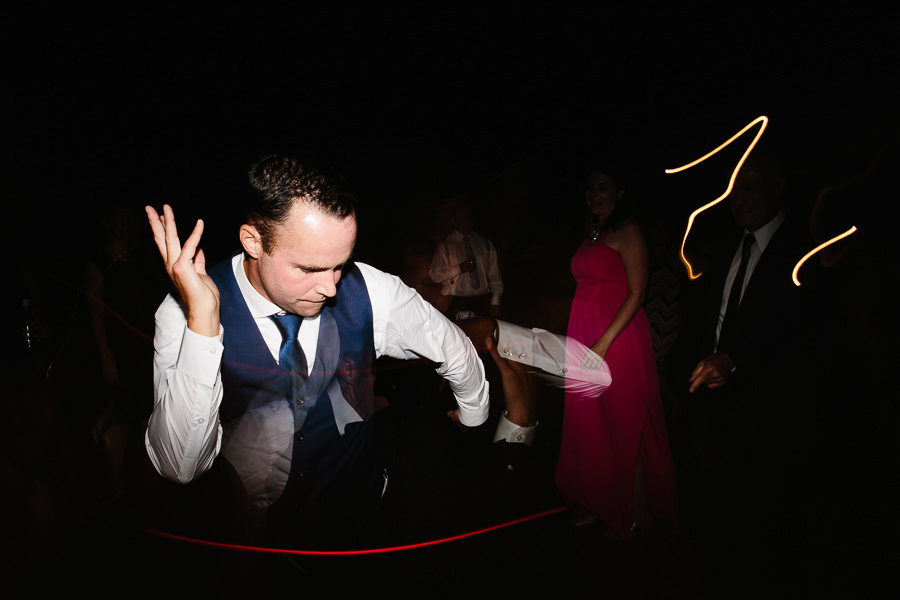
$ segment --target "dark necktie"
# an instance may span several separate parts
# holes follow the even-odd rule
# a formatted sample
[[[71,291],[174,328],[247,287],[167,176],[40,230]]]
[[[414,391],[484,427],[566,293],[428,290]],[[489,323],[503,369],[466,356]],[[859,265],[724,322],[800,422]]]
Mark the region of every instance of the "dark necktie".
[[[470,285],[473,292],[478,290],[480,286],[480,281],[477,266],[477,262],[470,243],[470,236],[464,236],[464,247],[467,259],[472,261],[475,267],[469,274]]]
[[[279,353],[279,365],[282,370],[291,372],[295,391],[302,387],[306,380],[308,375],[306,359],[297,339],[298,333],[304,317],[291,314],[275,315],[269,317],[274,321],[282,336],[282,342]]]
[[[736,276],[732,284],[725,313],[723,319],[719,347],[726,338],[726,332],[729,326],[729,321],[733,322],[736,318],[741,300],[743,285],[751,253],[751,246],[755,242],[755,238],[752,233],[748,233],[743,239],[741,259]]]

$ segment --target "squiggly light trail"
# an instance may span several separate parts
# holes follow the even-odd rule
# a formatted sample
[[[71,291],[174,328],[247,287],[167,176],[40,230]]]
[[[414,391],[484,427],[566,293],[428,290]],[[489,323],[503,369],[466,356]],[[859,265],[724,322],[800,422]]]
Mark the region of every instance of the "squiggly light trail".
[[[795,285],[799,287],[801,285],[797,275],[800,268],[810,257],[820,250],[852,234],[857,231],[856,226],[852,226],[850,229],[839,235],[821,244],[809,252],[797,263],[792,272],[792,279]]]
[[[681,244],[680,255],[681,260],[686,267],[689,279],[693,280],[699,277],[702,273],[694,273],[691,265],[684,253],[685,244],[695,219],[698,214],[719,203],[730,194],[739,171],[750,153],[761,137],[768,123],[768,117],[761,116],[755,119],[724,143],[715,149],[698,159],[681,167],[664,170],[668,174],[674,174],[689,169],[717,153],[729,145],[751,128],[758,123],[762,123],[760,129],[747,149],[737,164],[732,174],[727,188],[724,193],[714,200],[692,212],[689,218],[685,233]]]

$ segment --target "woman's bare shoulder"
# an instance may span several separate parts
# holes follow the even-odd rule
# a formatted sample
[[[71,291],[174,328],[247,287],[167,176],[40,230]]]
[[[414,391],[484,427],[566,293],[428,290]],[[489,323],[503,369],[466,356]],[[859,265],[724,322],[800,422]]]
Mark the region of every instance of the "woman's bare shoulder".
[[[613,248],[621,251],[622,248],[631,246],[635,244],[643,243],[643,237],[639,223],[633,219],[627,219],[620,224],[614,231],[611,231],[605,242]]]

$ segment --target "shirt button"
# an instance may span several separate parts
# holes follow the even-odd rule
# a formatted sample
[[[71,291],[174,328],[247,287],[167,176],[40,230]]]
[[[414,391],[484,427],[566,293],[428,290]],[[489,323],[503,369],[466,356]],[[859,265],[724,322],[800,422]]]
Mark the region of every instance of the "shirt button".
[[[526,357],[526,353],[522,352],[523,353],[519,353],[518,356],[519,359],[524,359]]]
[[[510,349],[509,345],[507,345],[503,348],[503,352],[506,354],[510,354]]]
[[[208,349],[208,353],[211,355],[216,354],[217,351],[215,347],[211,346],[209,346]]]
[[[524,435],[520,434],[517,434],[515,437],[516,441],[521,442],[524,440]]]
[[[198,420],[199,425],[200,424],[204,424],[205,423],[205,419],[202,417],[201,416]]]
[[[565,374],[567,373],[568,369],[565,367],[562,368],[562,373]]]

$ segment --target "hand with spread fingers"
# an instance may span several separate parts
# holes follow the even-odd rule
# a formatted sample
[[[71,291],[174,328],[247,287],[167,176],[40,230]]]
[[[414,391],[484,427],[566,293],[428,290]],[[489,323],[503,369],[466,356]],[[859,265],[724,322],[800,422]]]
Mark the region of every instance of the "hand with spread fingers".
[[[190,236],[185,241],[183,247],[179,239],[173,211],[169,205],[164,205],[161,217],[153,207],[145,207],[156,244],[165,263],[166,270],[183,302],[187,318],[187,327],[196,333],[210,337],[218,335],[220,327],[219,312],[219,293],[215,284],[206,272],[206,263],[203,251],[198,247],[203,230],[203,221],[199,220]]]

